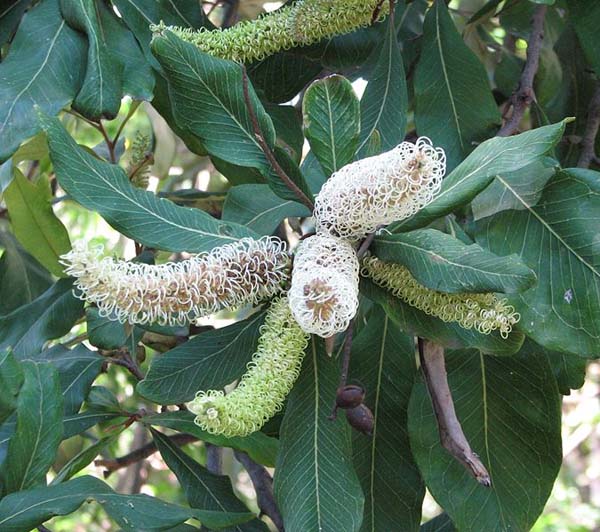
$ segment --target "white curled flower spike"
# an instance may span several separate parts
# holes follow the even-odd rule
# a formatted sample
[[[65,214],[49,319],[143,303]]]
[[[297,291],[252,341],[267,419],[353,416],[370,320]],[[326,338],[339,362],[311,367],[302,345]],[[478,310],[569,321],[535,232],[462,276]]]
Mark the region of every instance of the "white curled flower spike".
[[[101,316],[135,324],[157,323],[163,325],[184,325],[223,309],[234,309],[247,304],[254,304],[279,294],[289,277],[290,259],[285,248],[285,243],[276,238],[266,237],[257,240],[248,238],[216,248],[207,253],[199,254],[181,262],[152,265],[122,261],[107,257],[101,258],[103,251],[101,246],[88,249],[85,243],[77,242],[71,251],[60,258],[66,273],[76,278],[75,285],[80,291],[79,297],[98,306]]]
[[[431,202],[440,189],[447,165],[443,148],[435,148],[427,137],[420,137],[416,143],[404,142],[390,151],[348,164],[333,174],[323,186],[316,199],[314,214],[317,232],[323,232],[348,239],[357,240],[374,231],[380,226],[408,218]]]
[[[288,295],[293,316],[304,331],[327,338],[345,330],[358,309],[359,281],[359,263],[355,251],[350,243],[342,239],[326,235],[316,235],[303,240],[294,259],[291,287]]]

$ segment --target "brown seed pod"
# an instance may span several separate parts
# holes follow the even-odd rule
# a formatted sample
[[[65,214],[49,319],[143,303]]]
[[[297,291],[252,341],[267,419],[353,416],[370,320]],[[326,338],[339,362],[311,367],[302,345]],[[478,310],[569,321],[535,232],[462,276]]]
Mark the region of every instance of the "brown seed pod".
[[[370,409],[365,404],[360,404],[359,406],[346,410],[346,416],[349,424],[356,430],[364,434],[371,436],[374,428],[374,418]]]
[[[347,409],[357,407],[364,401],[365,389],[358,385],[346,385],[346,386],[338,388],[336,396],[336,404],[338,408]]]

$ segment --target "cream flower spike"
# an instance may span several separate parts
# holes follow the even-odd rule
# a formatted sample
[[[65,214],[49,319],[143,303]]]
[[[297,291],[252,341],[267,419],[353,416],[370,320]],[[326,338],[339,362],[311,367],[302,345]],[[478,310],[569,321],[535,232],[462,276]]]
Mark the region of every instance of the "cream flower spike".
[[[428,288],[418,283],[405,266],[398,264],[384,262],[372,256],[363,258],[361,274],[370,278],[378,285],[388,290],[395,296],[414,307],[445,322],[456,322],[465,329],[474,329],[483,334],[488,334],[495,330],[499,330],[502,337],[506,339],[512,330],[513,326],[519,321],[520,316],[510,304],[509,306],[504,298],[500,300],[492,293],[462,293],[458,294],[439,292]]]
[[[308,340],[308,335],[302,331],[291,315],[287,298],[282,298],[271,303],[262,329],[257,350],[248,366],[248,371],[243,375],[239,384],[232,392],[226,395],[221,391],[198,392],[195,399],[188,404],[189,410],[197,416],[195,422],[203,429],[214,434],[222,434],[228,437],[245,436],[260,429],[272,416],[282,408],[283,402],[290,391],[299,374]]]
[[[359,263],[354,249],[350,243],[342,239],[325,235],[316,235],[307,238],[301,242],[294,260],[291,287],[288,295],[293,316],[304,331],[327,338],[345,330],[357,311],[359,302],[358,298],[359,292],[358,284]]]
[[[110,257],[101,258],[103,250],[101,246],[90,249],[81,241],[76,243],[71,251],[60,258],[66,273],[76,278],[75,285],[81,292],[78,297],[97,305],[102,316],[134,324],[157,323],[163,325],[184,325],[222,309],[234,309],[247,304],[254,304],[279,294],[289,278],[290,259],[285,248],[285,243],[276,238],[266,237],[257,240],[245,238],[179,262],[159,265],[150,265],[116,260]]]
[[[373,16],[379,5],[379,0],[300,0],[293,5],[286,6],[251,21],[243,21],[226,30],[218,29],[211,31],[204,29],[198,31],[159,24],[151,26],[151,30],[156,34],[166,30],[172,31],[176,36],[195,45],[204,52],[217,57],[245,63],[263,59],[277,52],[297,46],[313,44],[324,38],[347,33],[371,24]],[[379,19],[389,13],[389,2],[385,1],[380,6]]]
[[[348,164],[333,174],[323,186],[316,199],[314,214],[317,230],[341,237],[357,240],[374,231],[380,226],[408,218],[431,202],[441,187],[442,179],[446,169],[446,161],[444,149],[433,147],[429,138],[421,137],[416,143],[404,142],[390,151]]]

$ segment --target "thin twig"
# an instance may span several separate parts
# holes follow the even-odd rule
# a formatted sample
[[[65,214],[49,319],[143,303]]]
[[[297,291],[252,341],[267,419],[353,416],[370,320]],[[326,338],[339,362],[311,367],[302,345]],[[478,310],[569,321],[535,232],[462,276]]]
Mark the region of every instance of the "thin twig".
[[[369,234],[363,241],[357,251],[357,256],[359,259],[363,257],[363,255],[367,252],[369,248],[376,236],[376,231],[374,232]]]
[[[352,344],[354,325],[354,319],[352,319],[346,331],[342,354],[343,357],[342,362],[342,367],[340,375],[340,381],[338,387],[338,389],[346,387],[349,368]],[[338,409],[336,400],[334,400],[332,411],[328,419],[334,421],[337,417],[337,411]]]
[[[145,459],[158,451],[155,442],[149,442],[149,443],[121,457],[114,459],[102,459],[94,461],[94,465],[105,468],[104,474],[104,478],[110,476],[113,472]],[[198,441],[198,438],[189,434],[181,433],[168,437],[173,444],[180,446]]]
[[[261,465],[253,461],[247,454],[240,451],[234,451],[235,457],[244,467],[248,473],[255,489],[257,499],[257,503],[261,513],[268,516],[273,522],[279,532],[283,532],[284,528],[283,520],[273,494],[273,479],[267,470]]]
[[[129,370],[130,373],[138,380],[143,380],[145,376],[129,352],[129,350],[125,348],[122,348],[115,351],[109,352],[117,356],[110,356],[106,357],[106,360],[112,363],[123,367]]]
[[[298,186],[293,181],[286,173],[276,159],[271,149],[266,142],[264,138],[250,98],[248,83],[249,84],[247,72],[243,65],[242,68],[243,95],[250,118],[256,139],[262,151],[274,170],[287,187],[291,190],[301,203],[308,207],[311,212],[314,210],[314,204]]]
[[[579,168],[588,168],[590,164],[595,158],[595,144],[596,138],[600,125],[600,82],[597,82],[596,88],[589,104],[585,131],[581,141],[582,149],[577,165]]]
[[[115,145],[110,138],[103,124],[100,122],[98,122],[99,127],[97,128],[104,138],[108,151],[109,155],[109,159],[112,164],[116,163]]]
[[[84,341],[88,339],[88,334],[87,332],[79,335],[66,342],[63,343],[63,346],[69,348]]]
[[[454,458],[458,460],[479,483],[487,487],[491,486],[490,475],[478,456],[471,448],[462,429],[460,422],[457,418],[451,393],[448,383],[444,357],[444,350],[442,346],[433,342],[419,338],[418,343],[421,367],[433,406],[438,426],[441,444]]]
[[[518,86],[511,98],[512,113],[510,117],[498,132],[497,137],[509,136],[516,132],[520,122],[526,110],[535,99],[535,95],[533,89],[533,82],[539,66],[539,59],[543,41],[544,20],[547,9],[546,5],[538,4],[534,10],[532,21],[532,28],[527,50],[527,57]]]

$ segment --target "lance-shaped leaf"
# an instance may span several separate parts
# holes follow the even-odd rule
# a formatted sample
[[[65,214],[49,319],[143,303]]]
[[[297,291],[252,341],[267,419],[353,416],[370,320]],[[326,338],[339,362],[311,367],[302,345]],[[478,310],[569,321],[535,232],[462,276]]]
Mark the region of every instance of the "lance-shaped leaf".
[[[479,243],[498,255],[516,253],[535,271],[538,278],[538,285],[510,299],[521,315],[520,326],[539,344],[551,350],[571,352],[590,357],[598,356],[600,344],[600,247],[597,236],[597,228],[600,221],[600,173],[588,170],[570,169],[557,173],[548,183],[539,202],[532,206],[506,181],[499,177],[507,192],[513,195],[524,206],[523,210],[504,211],[476,223],[476,238]]]
[[[542,157],[554,147],[562,137],[567,120],[532,130],[510,137],[495,137],[482,143],[455,169],[443,180],[441,191],[431,203],[412,217],[388,227],[393,232],[407,231],[425,226],[441,216],[445,215],[466,204],[491,183],[495,176],[508,172],[513,172],[530,164]]]
[[[245,452],[255,461],[269,467],[274,467],[278,448],[278,440],[261,432],[256,432],[244,437],[234,437],[228,438],[222,435],[208,433],[193,422],[195,417],[190,411],[176,411],[144,416],[141,421],[148,425],[168,428],[195,436],[200,440],[221,447],[228,447]]]
[[[222,219],[241,224],[261,235],[271,235],[283,219],[290,217],[307,217],[311,215],[307,207],[295,201],[284,200],[272,192],[267,185],[255,184],[248,184],[232,187],[228,193],[223,208]]]
[[[344,76],[332,75],[312,83],[305,93],[302,104],[303,108],[304,132],[315,156],[328,176],[353,160],[358,144],[360,128],[360,110],[359,101],[354,92],[351,84]]]
[[[408,438],[407,416],[409,400],[416,374],[414,338],[405,334],[394,324],[381,308],[377,307],[360,333],[353,342],[350,372],[351,381],[359,382],[366,390],[365,403],[372,411],[374,418],[373,433],[371,437],[353,431],[353,450],[354,462],[365,496],[365,508],[361,532],[386,532],[393,530],[401,523],[403,531],[418,530],[421,514],[421,506],[425,491],[423,483],[411,453]]]
[[[219,389],[239,378],[245,371],[246,365],[254,352],[259,338],[259,330],[264,320],[265,313],[257,313],[248,319],[223,328],[204,332],[181,345],[155,358],[144,380],[137,385],[137,392],[151,400],[160,404],[177,404],[192,399],[199,390]]]
[[[63,401],[57,372],[50,364],[27,361],[22,363],[24,381],[18,399],[16,417],[16,429],[9,442],[7,454],[3,467],[2,476],[5,494],[30,488],[44,481],[46,472],[53,462],[63,433],[62,419],[63,409]]]
[[[473,143],[489,137],[501,122],[501,117],[491,92],[486,71],[476,56],[466,45],[457,30],[450,16],[445,1],[437,0],[426,16],[424,25],[423,48],[415,74],[415,118],[418,134],[430,137],[436,144],[445,148],[449,168],[454,168],[473,148]]]
[[[53,274],[60,277],[64,276],[63,268],[59,263],[59,256],[67,252],[72,248],[66,228],[53,212],[50,202],[51,195],[48,184],[42,179],[36,184],[31,183],[19,170],[14,168],[14,177],[10,185],[4,192],[4,197],[11,219],[11,225],[16,236],[22,246]]]
[[[497,256],[475,244],[467,245],[452,236],[433,229],[424,229],[406,233],[377,236],[372,249],[375,255],[384,261],[400,263],[406,266],[419,283],[434,290],[453,293],[468,292],[504,292],[509,293],[520,292],[531,286],[536,280],[534,272],[526,266],[516,254],[504,257]]]
[[[34,109],[36,105],[52,116],[72,101],[81,84],[85,59],[85,42],[81,35],[71,29],[61,17],[57,0],[47,0],[40,3],[25,14],[13,41],[8,55],[0,65],[0,161],[7,159],[19,146],[21,142],[39,131],[39,126]]]
[[[63,189],[83,206],[97,212],[105,218],[107,222],[120,232],[150,247],[173,251],[201,252],[209,250],[216,246],[237,241],[240,237],[255,236],[252,232],[234,223],[223,223],[200,210],[177,206],[168,200],[159,198],[152,193],[134,187],[123,169],[98,159],[77,145],[58,120],[47,117],[39,117],[48,135],[51,157],[58,180]]]
[[[326,356],[322,344],[313,337],[308,347],[301,374],[290,395],[280,432],[280,451],[275,472],[274,491],[288,532],[304,532],[308,530],[331,530],[353,532],[360,530],[363,511],[364,499],[359,481],[353,468],[350,429],[343,415],[339,415],[335,421],[330,421],[328,417],[333,406],[339,377],[339,368],[335,360]]]
[[[4,3],[2,9],[0,12],[0,45],[6,44],[12,36],[18,26],[25,11],[30,5],[30,0],[11,0]]]
[[[571,20],[582,48],[585,54],[587,61],[592,67],[596,74],[600,76],[600,43],[597,37],[597,30],[600,23],[600,5],[596,2],[589,3],[582,0],[572,0],[569,4],[569,12]]]
[[[517,331],[513,330],[507,339],[503,339],[499,333],[495,331],[487,335],[478,332],[474,329],[464,329],[455,322],[445,322],[438,318],[429,315],[409,305],[393,295],[388,291],[376,285],[368,279],[361,279],[361,291],[370,299],[381,305],[393,322],[399,326],[404,332],[433,340],[445,346],[453,348],[462,347],[475,347],[488,354],[501,355],[512,355],[519,350],[524,340],[524,335]]]
[[[31,303],[23,306],[9,314],[0,318],[0,349],[11,346],[16,356],[20,359],[33,357],[41,351],[46,341],[58,338],[68,333],[73,325],[83,313],[83,302],[72,295],[72,279],[62,279],[53,285],[45,292]]]
[[[17,406],[17,397],[23,382],[23,372],[19,363],[15,358],[11,350],[7,349],[0,353],[0,388],[2,392],[0,395],[0,425],[13,413]]]
[[[438,431],[428,392],[423,382],[413,388],[409,411],[409,427],[412,452],[431,493],[446,511],[458,530],[469,532],[519,530],[529,530],[541,512],[551,491],[562,460],[561,442],[560,401],[555,379],[544,355],[532,353],[509,358],[486,357],[474,350],[447,352],[446,361],[449,382],[457,414],[470,445],[483,461],[491,476],[492,487],[483,487],[440,445]]]
[[[361,123],[360,142],[358,149],[359,158],[370,156],[380,152],[389,150],[402,142],[405,136],[407,107],[408,103],[406,82],[402,56],[398,42],[395,28],[389,23],[384,39],[381,44],[376,64],[360,102]],[[369,152],[369,143],[374,136],[378,136],[380,143],[375,153]]]

